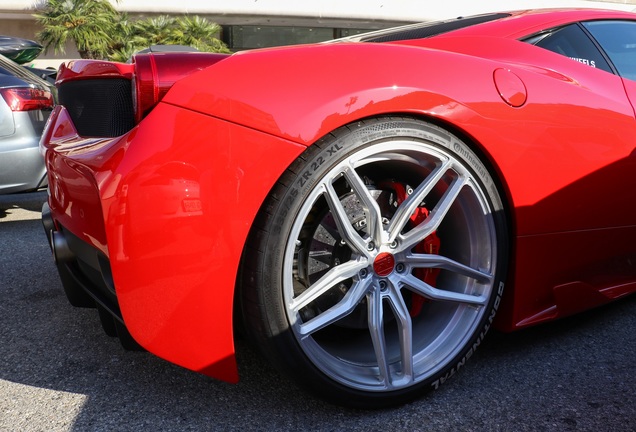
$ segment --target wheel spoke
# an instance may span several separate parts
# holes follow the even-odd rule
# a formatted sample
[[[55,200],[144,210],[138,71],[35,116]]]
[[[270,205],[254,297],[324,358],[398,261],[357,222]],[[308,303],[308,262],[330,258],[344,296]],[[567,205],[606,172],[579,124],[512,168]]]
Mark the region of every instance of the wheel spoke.
[[[474,295],[438,289],[429,285],[423,281],[412,275],[407,275],[401,278],[401,283],[426,298],[434,300],[468,304],[480,306],[484,306],[487,302],[488,298],[486,295]]]
[[[390,375],[384,330],[384,321],[382,300],[382,296],[377,286],[368,296],[368,321],[369,329],[377,361],[379,372],[379,380],[383,387],[388,387],[390,384]]]
[[[367,262],[363,259],[352,260],[332,268],[317,281],[301,294],[292,300],[289,306],[291,310],[297,312],[322,295],[337,284],[351,278],[356,275],[359,271],[368,266]]]
[[[400,386],[408,385],[413,379],[413,336],[412,321],[408,309],[398,288],[392,286],[388,296],[398,324],[399,332],[400,351],[402,368],[402,375],[392,380],[391,385],[395,386],[399,383]]]
[[[356,231],[348,219],[346,212],[335,190],[330,182],[324,183],[325,192],[325,196],[328,202],[329,207],[331,210],[336,224],[338,228],[339,233],[351,248],[361,254],[369,258],[370,256],[366,246],[366,242]]]
[[[345,177],[359,199],[363,207],[367,221],[367,227],[370,238],[378,245],[382,242],[383,227],[382,226],[382,216],[378,205],[376,201],[369,192],[369,190],[357,173],[351,166],[344,170]]]
[[[455,201],[464,186],[468,181],[465,177],[461,176],[453,180],[450,186],[445,192],[440,200],[431,212],[426,220],[405,234],[400,236],[401,240],[397,251],[402,251],[411,249],[418,243],[438,229],[439,226],[447,213]]]
[[[437,268],[447,270],[476,280],[481,283],[490,283],[493,279],[493,275],[470,267],[443,256],[430,254],[420,254],[410,253],[406,255],[405,260],[411,267],[418,268]]]
[[[355,284],[338,303],[323,313],[300,325],[299,334],[304,338],[319,330],[320,330],[350,314],[357,306],[365,296],[372,281],[372,277],[367,277]]]
[[[417,208],[434,187],[441,179],[451,166],[451,160],[445,160],[435,168],[428,176],[399,207],[392,219],[388,230],[390,234],[388,242],[394,242],[397,237],[404,229],[406,225]]]

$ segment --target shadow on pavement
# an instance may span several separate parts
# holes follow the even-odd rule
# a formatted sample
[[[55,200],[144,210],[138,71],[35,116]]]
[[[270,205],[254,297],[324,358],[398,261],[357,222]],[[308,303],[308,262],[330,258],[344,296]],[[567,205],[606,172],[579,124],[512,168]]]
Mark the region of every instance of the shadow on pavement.
[[[47,200],[47,193],[45,190],[35,192],[14,194],[0,195],[0,221],[8,218],[20,210],[24,210],[30,212],[41,213],[43,203]]]
[[[72,308],[66,301],[38,216],[47,192],[32,193],[0,197],[0,221],[12,221],[0,228],[0,327],[0,430],[53,430],[74,431],[99,430],[141,431],[148,430],[341,430],[352,431],[375,430],[515,430],[519,432],[539,430],[633,430],[636,425],[636,393],[633,381],[636,371],[633,355],[636,349],[636,295],[590,312],[512,334],[491,333],[465,367],[435,393],[397,409],[366,412],[343,409],[314,399],[280,376],[240,340],[237,344],[241,382],[235,386],[218,382],[170,364],[146,352],[126,352],[116,340],[103,334],[96,310]]]

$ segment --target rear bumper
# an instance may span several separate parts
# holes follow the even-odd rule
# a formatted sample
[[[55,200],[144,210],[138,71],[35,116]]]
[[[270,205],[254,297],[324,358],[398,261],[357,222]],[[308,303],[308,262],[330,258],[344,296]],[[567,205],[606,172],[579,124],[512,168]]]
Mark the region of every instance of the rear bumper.
[[[178,365],[229,382],[239,380],[234,354],[233,323],[234,289],[245,239],[262,202],[282,172],[306,148],[289,141],[171,105],[159,104],[141,123],[127,134],[117,138],[81,138],[63,107],[56,107],[41,141],[49,174],[50,197],[43,215],[46,230],[57,259],[57,267],[64,284],[88,293],[94,302],[110,311],[127,329],[137,343],[150,352]]]
[[[103,308],[122,324],[124,323],[117,299],[109,260],[105,254],[80,239],[62,226],[55,223],[48,203],[44,203],[42,210],[42,223],[49,242],[55,263],[61,276],[63,287],[69,299],[84,293],[89,296],[95,305]],[[79,304],[75,306],[93,306],[90,304]]]

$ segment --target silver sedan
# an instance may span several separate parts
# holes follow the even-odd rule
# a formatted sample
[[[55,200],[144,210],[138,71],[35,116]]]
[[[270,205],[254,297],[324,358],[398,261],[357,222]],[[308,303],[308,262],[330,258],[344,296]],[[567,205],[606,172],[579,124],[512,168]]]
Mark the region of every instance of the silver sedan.
[[[48,84],[33,73],[0,54],[0,194],[31,191],[48,186],[43,158],[39,151],[39,140],[45,124],[54,104],[53,94]]]

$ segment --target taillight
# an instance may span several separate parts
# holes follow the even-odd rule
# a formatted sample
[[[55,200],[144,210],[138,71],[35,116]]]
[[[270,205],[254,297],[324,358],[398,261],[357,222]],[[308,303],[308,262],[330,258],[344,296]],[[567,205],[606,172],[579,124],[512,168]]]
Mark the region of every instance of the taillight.
[[[166,52],[164,53],[151,53],[137,54],[133,59],[135,69],[133,81],[133,101],[135,113],[135,119],[137,123],[161,100],[176,81],[196,71],[201,70],[227,57],[228,54],[191,52]]]
[[[52,109],[54,105],[54,100],[51,91],[32,88],[5,88],[0,90],[0,93],[12,111],[24,111],[48,109]]]
[[[159,101],[159,86],[157,70],[155,59],[153,55],[138,55],[134,57],[135,69],[132,89],[133,95],[133,104],[135,116],[135,122],[138,123]]]

